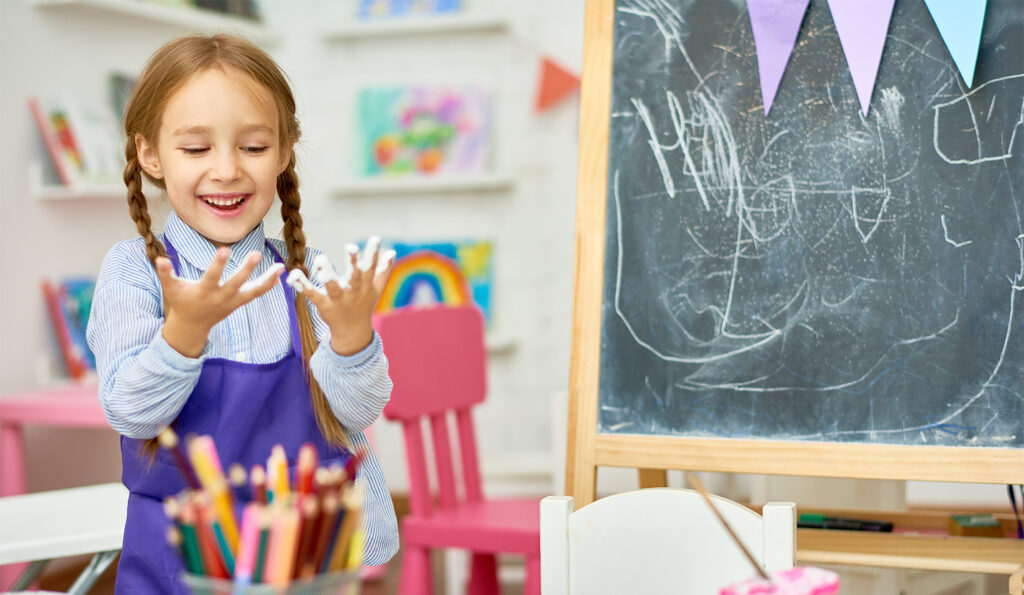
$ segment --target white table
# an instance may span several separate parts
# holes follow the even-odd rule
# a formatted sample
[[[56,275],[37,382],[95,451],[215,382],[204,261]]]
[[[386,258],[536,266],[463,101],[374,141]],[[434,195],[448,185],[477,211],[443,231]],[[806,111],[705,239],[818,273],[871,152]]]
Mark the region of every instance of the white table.
[[[128,490],[119,482],[99,485],[4,497],[0,499],[0,565],[27,562],[32,563],[11,590],[23,589],[31,583],[50,559],[85,554],[95,554],[89,565],[72,585],[68,593],[85,593],[120,551],[126,517]]]

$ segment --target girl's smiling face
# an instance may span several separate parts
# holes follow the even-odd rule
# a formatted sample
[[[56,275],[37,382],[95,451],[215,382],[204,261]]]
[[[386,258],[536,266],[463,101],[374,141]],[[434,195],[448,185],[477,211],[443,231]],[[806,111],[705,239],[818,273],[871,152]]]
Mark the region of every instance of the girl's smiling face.
[[[238,71],[213,68],[196,73],[170,96],[163,111],[156,146],[139,136],[136,140],[139,161],[144,170],[153,177],[163,181],[172,206],[183,221],[217,246],[231,245],[244,237],[267,215],[275,197],[277,177],[287,166],[291,156],[291,144],[282,146],[278,113],[271,92]]]

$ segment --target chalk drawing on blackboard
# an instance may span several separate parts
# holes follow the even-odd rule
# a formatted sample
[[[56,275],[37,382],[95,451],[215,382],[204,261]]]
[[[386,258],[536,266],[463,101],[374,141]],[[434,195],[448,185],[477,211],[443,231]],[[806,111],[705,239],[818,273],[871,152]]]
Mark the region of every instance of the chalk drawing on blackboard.
[[[973,90],[965,89],[933,28],[923,2],[897,2],[870,112],[863,117],[825,1],[813,0],[770,115],[764,118],[757,78],[756,56],[743,1],[620,0],[617,6],[611,122],[599,419],[600,431],[783,439],[992,446],[1024,446],[1024,351],[1020,300],[1024,273],[1024,165],[1017,131],[1024,125],[1024,3],[991,1]]]

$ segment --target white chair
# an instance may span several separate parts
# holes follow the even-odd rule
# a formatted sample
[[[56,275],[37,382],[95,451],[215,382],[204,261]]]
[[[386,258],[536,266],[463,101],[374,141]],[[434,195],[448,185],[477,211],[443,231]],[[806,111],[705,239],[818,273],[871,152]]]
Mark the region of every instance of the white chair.
[[[725,585],[753,576],[756,572],[698,492],[686,489],[648,488],[614,495],[601,499],[574,512],[574,498],[549,496],[541,501],[541,575],[543,595],[594,595],[632,593],[659,594],[715,595]],[[796,509],[795,503],[768,503],[763,507],[764,516],[728,499],[711,495],[717,508],[757,561],[768,572],[793,567],[795,559]]]
[[[86,554],[94,554],[89,564],[67,592],[78,595],[86,593],[93,584],[120,552],[127,510],[128,490],[119,482],[98,485],[34,493],[0,498],[0,565],[28,562],[31,563],[10,589],[16,591],[27,588],[35,579],[50,559]]]

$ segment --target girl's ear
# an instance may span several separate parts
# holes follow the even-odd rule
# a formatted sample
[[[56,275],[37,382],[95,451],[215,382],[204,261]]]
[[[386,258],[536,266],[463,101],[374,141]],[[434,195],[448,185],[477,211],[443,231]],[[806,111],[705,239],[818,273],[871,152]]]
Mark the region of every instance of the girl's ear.
[[[143,170],[148,174],[155,179],[162,179],[163,175],[158,154],[156,148],[140,135],[136,135],[135,139],[137,158]]]
[[[293,154],[294,142],[288,143],[282,147],[281,155],[278,172],[278,175],[282,174],[287,168]]]

